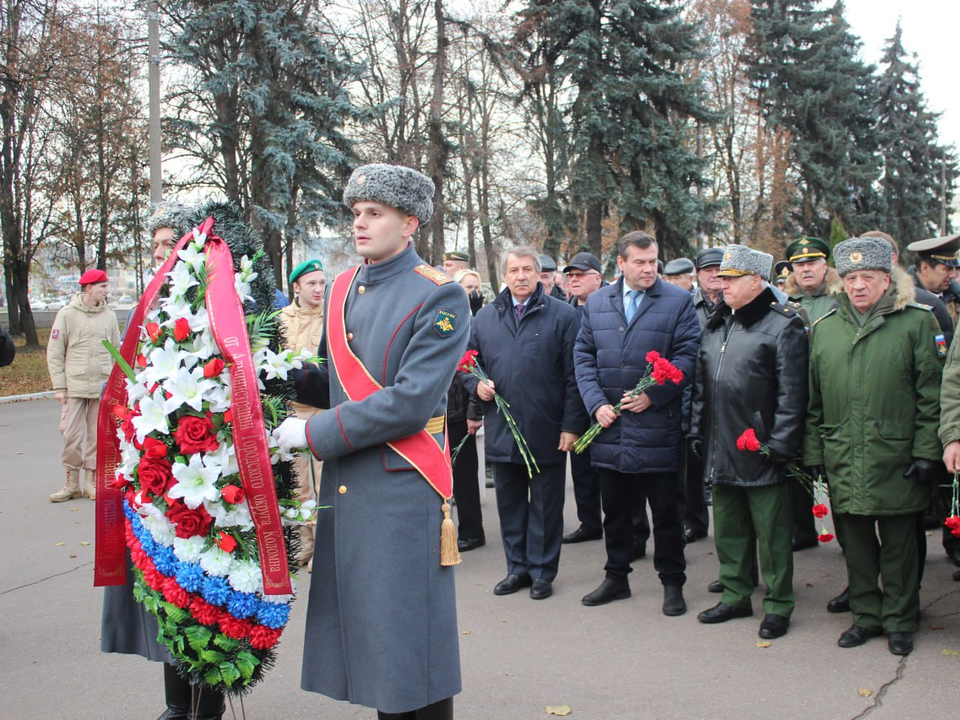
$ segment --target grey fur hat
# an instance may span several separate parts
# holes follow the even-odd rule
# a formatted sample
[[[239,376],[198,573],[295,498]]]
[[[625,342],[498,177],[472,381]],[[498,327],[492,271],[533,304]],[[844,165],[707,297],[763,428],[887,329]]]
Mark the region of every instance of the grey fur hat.
[[[177,240],[192,229],[190,220],[191,212],[190,208],[176,201],[162,201],[154,207],[147,221],[147,230],[151,238],[160,228],[171,228],[177,233]]]
[[[376,163],[362,166],[354,170],[349,180],[343,196],[343,203],[350,209],[356,202],[365,201],[380,202],[417,217],[422,225],[428,223],[432,217],[435,186],[431,179],[419,172],[403,166]]]
[[[841,277],[858,270],[878,270],[888,273],[892,272],[892,249],[889,243],[884,239],[875,237],[858,237],[841,242],[834,248],[833,255],[836,270]]]
[[[756,275],[765,280],[769,280],[773,263],[773,256],[746,246],[733,244],[726,246],[718,274],[719,276],[736,277],[746,275]]]

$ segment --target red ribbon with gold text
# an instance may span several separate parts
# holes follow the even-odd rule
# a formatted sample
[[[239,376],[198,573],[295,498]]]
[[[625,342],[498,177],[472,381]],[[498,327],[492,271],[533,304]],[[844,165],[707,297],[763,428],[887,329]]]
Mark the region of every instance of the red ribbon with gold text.
[[[245,492],[257,535],[265,594],[288,594],[292,592],[289,575],[281,520],[276,495],[256,376],[242,306],[235,290],[232,255],[225,242],[211,233],[215,222],[212,217],[206,219],[199,229],[200,234],[206,235],[207,277],[206,305],[213,335],[222,355],[230,368],[232,387],[232,407],[234,447]],[[118,419],[112,411],[115,406],[128,404],[124,371],[115,364],[104,391],[98,417],[98,442],[96,515],[95,586],[122,585],[125,581],[125,538],[122,508],[123,493],[113,482],[120,455],[117,433]],[[181,238],[149,284],[130,319],[120,351],[121,356],[132,366],[139,346],[141,328],[145,315],[154,302],[177,258],[178,252],[195,238],[192,230]]]
[[[342,272],[335,280],[331,292],[328,316],[328,349],[339,379],[349,399],[355,401],[362,400],[383,388],[370,374],[348,344],[345,319],[346,300],[354,279],[359,271],[359,267],[351,271]],[[412,465],[444,500],[452,496],[452,475],[449,448],[447,444],[442,449],[429,432],[423,430],[413,435],[386,443]]]

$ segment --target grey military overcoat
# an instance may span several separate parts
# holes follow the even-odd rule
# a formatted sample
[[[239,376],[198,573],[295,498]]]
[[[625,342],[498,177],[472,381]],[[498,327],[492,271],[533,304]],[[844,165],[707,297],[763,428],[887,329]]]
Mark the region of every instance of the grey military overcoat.
[[[344,312],[350,347],[383,389],[358,402],[347,398],[332,361],[310,371],[298,382],[298,400],[332,409],[309,420],[307,435],[312,451],[324,461],[320,492],[320,509],[308,609],[301,685],[304,689],[392,713],[407,712],[459,693],[461,686],[453,567],[440,566],[441,497],[404,459],[385,444],[423,430],[430,419],[444,416],[447,391],[470,334],[470,311],[464,289],[427,267],[410,246],[401,254],[381,263],[362,266],[350,289]],[[320,356],[326,356],[328,307]]]

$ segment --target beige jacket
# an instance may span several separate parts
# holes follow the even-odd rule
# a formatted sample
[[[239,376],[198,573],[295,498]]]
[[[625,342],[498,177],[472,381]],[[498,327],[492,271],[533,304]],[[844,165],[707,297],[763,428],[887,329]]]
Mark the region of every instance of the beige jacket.
[[[285,345],[287,349],[294,351],[306,349],[315,355],[318,350],[323,328],[323,305],[313,309],[302,308],[295,302],[282,308],[280,312],[280,320],[286,340]],[[307,409],[315,411],[315,408],[294,402],[290,404],[296,409],[301,410]]]
[[[98,398],[113,366],[113,360],[102,340],[107,340],[119,350],[120,334],[116,314],[105,305],[90,307],[83,303],[81,294],[76,294],[67,306],[58,311],[47,347],[47,357],[48,369],[54,391],[66,393],[69,398]]]

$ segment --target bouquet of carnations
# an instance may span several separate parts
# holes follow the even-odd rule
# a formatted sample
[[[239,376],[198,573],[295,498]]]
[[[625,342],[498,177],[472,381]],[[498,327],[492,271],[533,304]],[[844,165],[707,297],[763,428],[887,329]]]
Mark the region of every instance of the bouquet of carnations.
[[[636,386],[628,393],[628,397],[636,397],[654,385],[664,385],[667,381],[679,384],[683,379],[683,373],[665,358],[656,351],[649,351],[645,357],[647,364],[645,373]],[[580,455],[605,428],[597,421],[580,437],[574,445],[574,451]],[[623,399],[612,408],[618,416],[621,414]]]
[[[121,350],[111,349],[118,364],[105,393],[100,432],[111,422],[114,435],[106,445],[102,506],[109,510],[119,491],[126,541],[136,574],[134,596],[159,622],[159,637],[192,683],[204,683],[230,693],[241,693],[257,682],[274,660],[274,649],[289,618],[293,587],[287,564],[297,556],[297,536],[290,528],[312,520],[316,507],[297,501],[289,458],[282,456],[269,432],[285,418],[291,393],[287,374],[312,357],[284,350],[274,309],[272,273],[248,228],[226,205],[204,211],[213,215],[181,240],[142,299]],[[98,506],[98,546],[109,547],[110,528],[101,535],[101,512]]]

